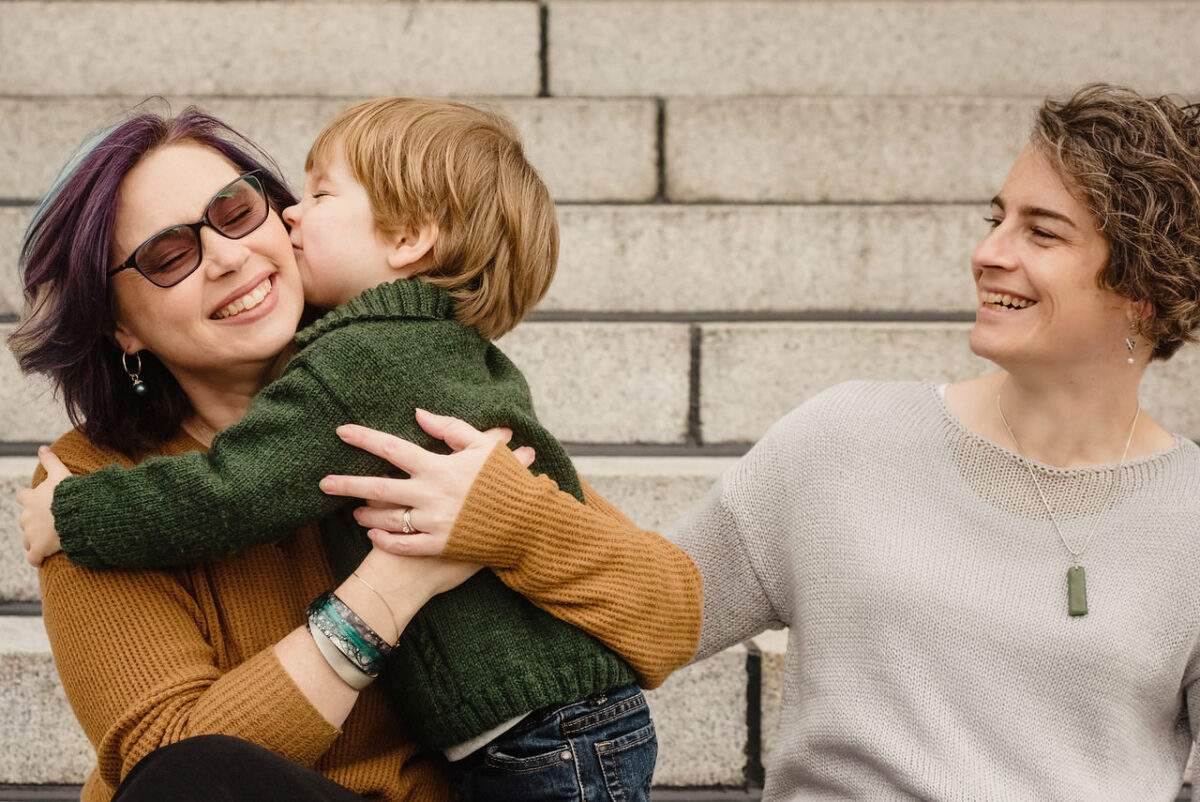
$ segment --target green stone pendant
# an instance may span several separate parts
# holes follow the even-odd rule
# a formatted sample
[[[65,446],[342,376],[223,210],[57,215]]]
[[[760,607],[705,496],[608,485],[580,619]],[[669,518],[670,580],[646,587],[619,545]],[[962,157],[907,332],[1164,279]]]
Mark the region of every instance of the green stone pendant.
[[[1081,566],[1076,565],[1069,568],[1067,572],[1068,604],[1068,612],[1070,616],[1082,616],[1088,613],[1085,569]]]

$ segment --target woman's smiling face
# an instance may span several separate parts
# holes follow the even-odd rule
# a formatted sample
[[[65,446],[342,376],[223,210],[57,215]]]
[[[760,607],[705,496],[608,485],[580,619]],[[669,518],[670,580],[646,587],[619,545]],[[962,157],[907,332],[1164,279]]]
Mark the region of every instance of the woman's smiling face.
[[[1017,363],[1064,364],[1094,359],[1124,363],[1124,339],[1129,333],[1130,301],[1097,285],[1097,276],[1107,263],[1110,249],[1089,208],[1069,191],[1060,176],[1039,152],[1028,146],[1016,160],[999,194],[992,200],[991,229],[972,254],[972,270],[978,294],[977,318],[970,339],[973,352],[1006,367]]]
[[[201,265],[190,275],[174,287],[160,288],[134,270],[125,270],[109,278],[116,320],[115,338],[124,351],[131,353],[144,349],[156,355],[185,388],[192,383],[214,384],[265,375],[274,359],[293,336],[303,309],[302,289],[287,230],[278,214],[272,210],[261,226],[238,240],[227,239],[208,225],[200,230]],[[122,264],[142,242],[166,227],[200,220],[214,194],[238,177],[240,171],[220,153],[192,141],[168,145],[150,152],[126,175],[119,190],[111,265]]]

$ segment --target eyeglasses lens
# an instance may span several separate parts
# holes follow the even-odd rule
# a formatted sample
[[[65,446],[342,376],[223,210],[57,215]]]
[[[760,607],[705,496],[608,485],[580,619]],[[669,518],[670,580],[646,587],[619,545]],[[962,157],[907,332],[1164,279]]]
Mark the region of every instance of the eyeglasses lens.
[[[226,238],[239,239],[256,230],[268,217],[269,208],[261,182],[254,175],[247,175],[228,185],[212,198],[200,224],[175,226],[161,231],[138,249],[135,259],[138,270],[156,285],[169,287],[183,280],[201,263],[199,228],[206,223]]]

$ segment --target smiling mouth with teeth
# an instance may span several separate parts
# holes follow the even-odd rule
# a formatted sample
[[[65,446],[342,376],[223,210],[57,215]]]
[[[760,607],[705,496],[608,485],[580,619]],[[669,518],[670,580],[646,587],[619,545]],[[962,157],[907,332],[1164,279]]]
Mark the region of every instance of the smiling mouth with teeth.
[[[1036,304],[1036,301],[1013,295],[991,292],[979,292],[979,298],[980,304],[994,308],[1007,309],[1021,309],[1030,307]]]
[[[211,315],[211,319],[218,320],[227,318],[257,307],[269,294],[271,290],[271,281],[269,277],[249,292]]]

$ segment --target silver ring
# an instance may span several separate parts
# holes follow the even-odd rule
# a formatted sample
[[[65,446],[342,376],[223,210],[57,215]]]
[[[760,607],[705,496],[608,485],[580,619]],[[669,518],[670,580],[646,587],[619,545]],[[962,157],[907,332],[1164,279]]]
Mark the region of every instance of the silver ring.
[[[412,525],[410,517],[412,508],[410,507],[405,509],[403,516],[403,525],[401,531],[404,534],[412,534],[417,531]]]

